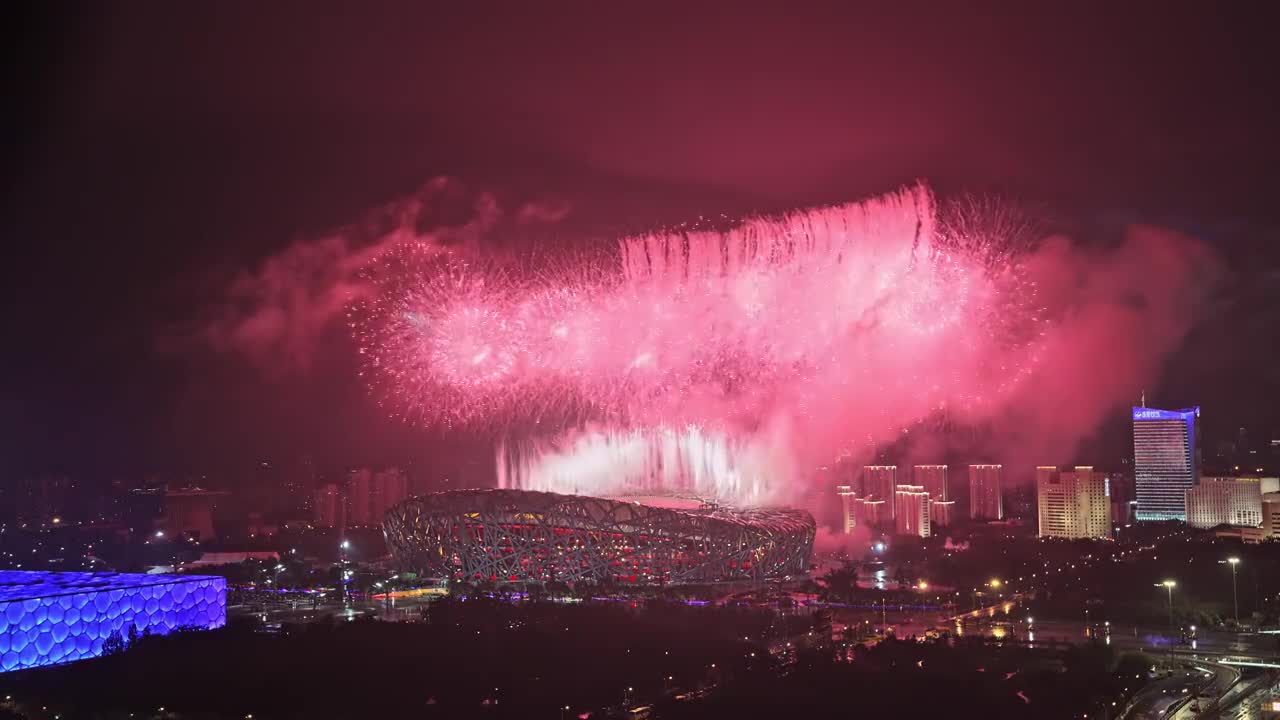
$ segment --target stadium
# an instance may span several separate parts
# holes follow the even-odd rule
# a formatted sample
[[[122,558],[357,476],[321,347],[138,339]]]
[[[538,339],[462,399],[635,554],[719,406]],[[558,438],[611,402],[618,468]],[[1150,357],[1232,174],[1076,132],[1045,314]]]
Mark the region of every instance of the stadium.
[[[383,524],[388,547],[401,568],[444,579],[522,583],[579,582],[649,585],[672,585],[738,581],[754,582],[805,574],[815,535],[815,521],[807,511],[792,509],[733,509],[701,501],[669,498],[611,499],[533,491],[497,489],[449,491],[410,498],[389,510]]]

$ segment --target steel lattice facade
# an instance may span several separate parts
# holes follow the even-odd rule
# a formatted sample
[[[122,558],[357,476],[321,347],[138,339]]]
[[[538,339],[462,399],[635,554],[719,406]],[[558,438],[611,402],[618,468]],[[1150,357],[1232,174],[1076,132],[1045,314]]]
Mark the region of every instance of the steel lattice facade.
[[[470,581],[575,583],[580,581],[649,584],[684,584],[729,581],[757,581],[806,573],[814,539],[816,522],[807,511],[792,509],[734,509],[709,505],[688,509],[658,507],[622,500],[503,489],[450,491],[411,498],[390,509],[385,518],[384,531],[391,554],[403,568],[438,577]]]

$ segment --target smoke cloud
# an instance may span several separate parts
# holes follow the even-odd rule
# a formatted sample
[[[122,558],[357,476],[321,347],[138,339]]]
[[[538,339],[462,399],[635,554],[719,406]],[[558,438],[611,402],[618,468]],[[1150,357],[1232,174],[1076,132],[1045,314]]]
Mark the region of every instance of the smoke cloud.
[[[748,222],[727,233],[679,233],[623,239],[614,268],[525,285],[506,274],[474,275],[474,269],[499,257],[505,240],[526,226],[561,222],[571,211],[565,203],[527,203],[506,214],[490,193],[468,193],[455,182],[437,178],[413,196],[377,211],[360,224],[293,246],[237,279],[202,338],[218,350],[241,354],[268,368],[306,366],[321,334],[356,304],[372,308],[367,328],[356,328],[360,351],[391,381],[402,405],[436,412],[429,422],[475,428],[475,421],[535,427],[559,411],[587,418],[557,437],[554,419],[537,434],[501,443],[497,458],[500,481],[510,487],[595,493],[673,488],[749,503],[796,502],[808,488],[812,468],[871,459],[878,449],[909,439],[912,455],[937,462],[947,443],[931,422],[984,429],[983,459],[1015,468],[1067,461],[1106,417],[1156,383],[1166,359],[1182,345],[1223,275],[1222,265],[1204,242],[1160,228],[1133,226],[1118,243],[1101,244],[1060,236],[1030,239],[991,206],[978,206],[948,221],[927,189],[915,188],[864,203]]]
[[[1191,329],[1203,319],[1211,295],[1224,277],[1225,267],[1205,243],[1169,230],[1145,226],[1129,227],[1121,244],[1103,248],[1083,246],[1064,237],[1052,237],[1024,262],[1035,279],[1049,319],[1034,371],[988,419],[992,420],[993,448],[1005,463],[1021,467],[1071,462],[1080,441],[1092,433],[1108,415],[1135,402],[1143,389],[1155,387],[1166,359],[1181,346]]]
[[[438,176],[414,192],[368,214],[367,218],[322,237],[298,241],[283,251],[266,259],[255,271],[241,273],[228,287],[225,298],[199,333],[199,340],[216,350],[245,357],[270,373],[309,366],[320,336],[340,320],[350,303],[367,297],[374,290],[362,274],[391,250],[411,243],[418,252],[474,253],[507,219],[494,193],[472,191],[457,180]],[[561,222],[572,211],[569,203],[528,201],[520,206],[512,222],[522,226]]]

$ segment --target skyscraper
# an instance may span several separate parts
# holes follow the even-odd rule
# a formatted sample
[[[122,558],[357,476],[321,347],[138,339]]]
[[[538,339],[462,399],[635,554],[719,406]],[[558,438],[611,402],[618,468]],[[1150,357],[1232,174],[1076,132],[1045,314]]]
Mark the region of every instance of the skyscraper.
[[[1109,538],[1111,534],[1110,507],[1106,477],[1087,466],[1078,466],[1072,471],[1059,471],[1055,466],[1039,466],[1037,470],[1037,492],[1039,515],[1039,536],[1074,539],[1091,538]]]
[[[1262,525],[1262,486],[1260,478],[1205,477],[1194,487],[1186,490],[1186,503],[1187,523],[1194,527],[1206,529],[1225,524],[1249,527],[1256,527]]]
[[[895,500],[895,493],[897,485],[897,467],[893,465],[873,465],[863,467],[862,487],[863,497],[870,501],[884,501],[885,512],[881,513],[885,519],[890,519],[894,516]]]
[[[922,486],[912,485],[898,485],[895,492],[895,503],[896,533],[903,535],[915,535],[921,537],[929,537],[931,529],[930,514],[930,495]]]
[[[1194,486],[1199,475],[1198,424],[1200,413],[1199,407],[1171,411],[1133,406],[1134,452],[1136,480],[1137,516],[1138,521],[1157,520],[1186,520],[1186,491]]]
[[[980,464],[969,466],[970,496],[970,517],[974,519],[1001,520],[1004,516],[1001,483],[1001,465]]]
[[[948,485],[948,467],[944,465],[915,465],[913,469],[915,484],[923,487],[933,501],[946,501],[951,500]]]

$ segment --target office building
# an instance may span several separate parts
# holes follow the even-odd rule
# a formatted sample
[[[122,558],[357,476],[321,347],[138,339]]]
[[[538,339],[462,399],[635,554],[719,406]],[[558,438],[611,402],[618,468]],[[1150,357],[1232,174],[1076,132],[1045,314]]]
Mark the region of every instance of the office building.
[[[970,517],[974,519],[991,520],[1002,520],[1004,516],[1001,480],[1002,466],[997,464],[978,464],[969,466],[970,498]]]
[[[897,484],[897,467],[893,465],[872,465],[863,467],[862,486],[862,496],[867,500],[885,502],[884,510],[888,518],[892,518],[894,513],[895,495]]]
[[[1258,478],[1205,477],[1194,487],[1186,491],[1186,505],[1187,523],[1194,527],[1206,529],[1225,524],[1238,526],[1255,527],[1262,525],[1262,498],[1261,483]]]
[[[948,485],[948,467],[944,465],[915,465],[913,469],[914,479],[914,484],[923,487],[929,494],[932,501],[946,501],[951,500]]]
[[[1198,428],[1200,409],[1196,407],[1172,411],[1141,407],[1132,407],[1136,482],[1137,516],[1138,521],[1186,520],[1186,491],[1194,486],[1199,476]]]
[[[930,510],[930,495],[922,486],[912,485],[898,485],[895,492],[895,505],[894,514],[896,521],[895,528],[897,533],[901,535],[913,535],[921,537],[929,537],[931,533]]]
[[[1072,471],[1060,471],[1054,466],[1041,466],[1036,469],[1039,536],[1074,539],[1109,538],[1111,534],[1110,506],[1106,477],[1087,466],[1078,466]]]

